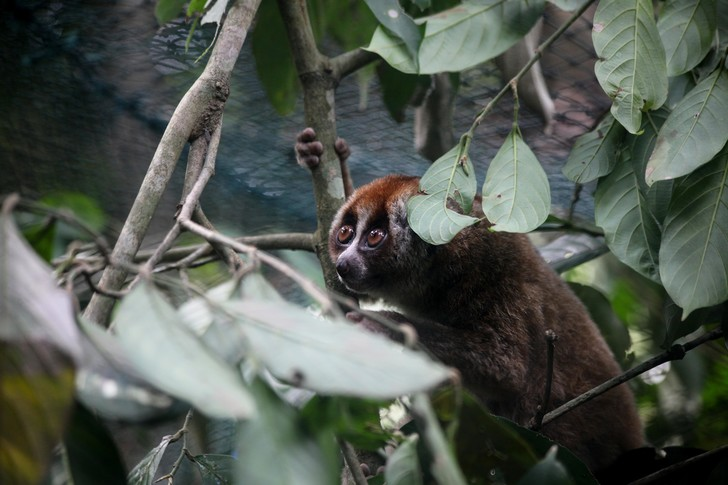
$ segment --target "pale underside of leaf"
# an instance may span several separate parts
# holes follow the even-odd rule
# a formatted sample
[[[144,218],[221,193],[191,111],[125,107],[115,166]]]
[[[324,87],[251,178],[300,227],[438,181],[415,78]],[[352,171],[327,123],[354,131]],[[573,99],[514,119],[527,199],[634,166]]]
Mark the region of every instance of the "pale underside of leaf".
[[[470,213],[477,188],[477,183],[473,165],[467,153],[467,141],[464,137],[458,144],[433,163],[420,180],[420,190],[425,194],[412,196],[407,202],[408,223],[412,229],[420,238],[429,243],[438,245],[447,243],[462,229],[476,223],[479,219],[456,212],[447,206],[450,200],[454,201],[463,213]]]
[[[442,193],[423,195],[416,195],[410,198],[407,202],[408,223],[414,232],[422,239],[430,244],[439,245],[449,243],[463,228],[476,224],[480,219],[470,216],[460,214],[446,207],[446,203],[443,199]]]
[[[425,18],[417,19],[418,24],[426,23],[425,34],[420,45],[417,62],[410,54],[404,41],[380,27],[377,28],[367,49],[378,54],[394,68],[407,73],[432,74],[440,72],[456,72],[475,66],[499,55],[513,45],[525,35],[540,17],[544,8],[544,2],[540,0],[492,0],[485,2],[465,2],[450,9]]]
[[[711,46],[714,38],[716,26],[716,0],[698,0],[689,2],[674,1],[665,3],[657,23],[658,30],[661,36],[666,51],[667,67],[667,74],[671,77],[679,75],[691,70],[704,58]]]
[[[718,304],[728,299],[728,150],[724,149],[718,157],[683,179],[677,184],[664,226],[660,254],[660,274],[665,288],[670,296],[683,310],[683,319],[696,309]]]
[[[211,351],[182,324],[175,310],[153,286],[144,282],[136,286],[122,301],[114,322],[114,328],[118,338],[128,357],[137,370],[146,380],[165,392],[188,401],[203,412],[211,416],[225,418],[245,418],[254,414],[255,406],[240,374]]]
[[[660,238],[660,227],[649,209],[647,201],[641,192],[631,161],[628,156],[621,158],[613,172],[599,181],[595,195],[595,223],[603,229],[609,248],[618,259],[645,276],[659,282],[658,267],[658,249]]]
[[[527,232],[536,228],[545,221],[549,213],[551,203],[548,179],[541,165],[529,147],[522,139],[516,128],[514,128],[490,164],[482,190],[483,198],[482,207],[486,217],[493,225],[493,230],[513,232]]]
[[[390,398],[430,388],[444,381],[449,375],[447,368],[431,360],[424,354],[405,349],[392,341],[343,322],[334,322],[317,318],[301,308],[281,302],[251,301],[231,301],[224,304],[224,309],[238,321],[250,344],[250,355],[260,360],[276,378],[320,393],[375,398]]]
[[[595,73],[600,84],[606,93],[613,99],[612,114],[630,133],[637,133],[641,125],[642,111],[659,108],[667,98],[667,81],[665,53],[654,21],[651,0],[614,0],[607,2],[600,2],[595,13],[593,37],[594,46],[599,59],[595,66]]]
[[[617,162],[619,144],[624,135],[624,128],[609,114],[595,129],[579,137],[571,151],[563,170],[564,175],[572,181],[578,183],[587,183],[610,173]]]
[[[653,152],[647,165],[645,176],[649,185],[659,180],[669,180],[689,173],[711,160],[722,148],[728,139],[728,71],[720,69],[703,80],[688,93],[668,117],[661,129]]]

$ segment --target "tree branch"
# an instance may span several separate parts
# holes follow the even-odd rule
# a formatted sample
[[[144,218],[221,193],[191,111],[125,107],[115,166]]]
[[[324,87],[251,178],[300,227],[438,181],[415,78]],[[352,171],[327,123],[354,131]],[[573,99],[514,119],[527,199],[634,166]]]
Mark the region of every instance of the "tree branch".
[[[261,0],[237,0],[231,7],[221,28],[220,34],[204,71],[180,102],[171,118],[155,154],[112,253],[112,259],[124,263],[130,263],[137,252],[148,229],[151,219],[166,188],[181,152],[196,128],[200,127],[201,121],[211,109],[221,109],[229,90],[229,77]],[[85,317],[98,323],[106,323],[113,305],[112,300],[95,293],[85,311]],[[126,281],[127,271],[122,266],[107,266],[98,285],[111,291],[118,291]]]
[[[311,169],[315,201],[316,205],[317,229],[313,239],[314,247],[322,267],[327,288],[342,293],[347,293],[337,276],[335,268],[328,254],[328,235],[334,215],[345,199],[344,187],[340,164],[334,148],[336,138],[335,111],[335,89],[339,80],[336,76],[330,59],[322,55],[317,48],[308,13],[305,0],[279,0],[278,4],[287,33],[297,71],[302,84],[306,126],[314,128],[318,140],[324,145],[324,151],[319,164]]]
[[[361,48],[358,48],[339,55],[332,59],[331,60],[331,65],[334,76],[338,81],[352,73],[371,63],[380,59],[379,55],[373,52],[365,50]]]
[[[543,425],[545,425],[582,404],[635,377],[645,372],[666,362],[674,360],[681,360],[687,352],[700,345],[709,341],[714,340],[723,336],[722,329],[718,328],[692,340],[684,344],[675,344],[671,348],[618,376],[614,377],[577,397],[548,413],[544,416]]]

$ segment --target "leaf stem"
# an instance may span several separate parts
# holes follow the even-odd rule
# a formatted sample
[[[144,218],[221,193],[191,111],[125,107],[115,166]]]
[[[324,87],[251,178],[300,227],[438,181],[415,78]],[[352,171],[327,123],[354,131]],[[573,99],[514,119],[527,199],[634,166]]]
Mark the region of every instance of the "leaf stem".
[[[487,115],[489,115],[496,105],[513,86],[517,85],[520,80],[542,56],[544,51],[560,37],[596,0],[587,0],[580,8],[575,11],[569,19],[560,26],[557,30],[535,49],[535,53],[523,67],[496,95],[483,109],[476,117],[468,132],[472,136],[475,130]]]

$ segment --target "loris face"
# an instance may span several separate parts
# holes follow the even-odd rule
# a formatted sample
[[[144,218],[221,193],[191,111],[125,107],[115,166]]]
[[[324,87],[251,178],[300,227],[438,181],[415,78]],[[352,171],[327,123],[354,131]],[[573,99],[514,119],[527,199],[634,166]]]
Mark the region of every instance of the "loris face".
[[[333,222],[329,240],[329,251],[341,281],[350,291],[386,299],[393,287],[400,287],[411,278],[413,259],[424,244],[411,230],[407,224],[406,207],[407,199],[418,192],[418,178],[398,175],[391,175],[376,180],[356,190],[338,212]]]

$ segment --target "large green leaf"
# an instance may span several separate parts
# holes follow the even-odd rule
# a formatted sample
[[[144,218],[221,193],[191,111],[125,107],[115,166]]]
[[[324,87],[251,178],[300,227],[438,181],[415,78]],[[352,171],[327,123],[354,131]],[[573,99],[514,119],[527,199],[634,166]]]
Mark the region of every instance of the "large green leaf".
[[[290,114],[294,109],[299,90],[298,77],[290,50],[289,44],[286,40],[286,32],[278,8],[278,3],[274,1],[265,1],[260,4],[257,15],[256,26],[252,33],[252,50],[258,75],[269,100],[277,112],[282,115]]]
[[[465,1],[460,5],[417,21],[425,24],[425,34],[420,45],[417,59],[413,58],[402,39],[389,33],[381,27],[377,29],[367,49],[379,54],[393,67],[408,73],[432,74],[440,72],[450,72],[459,71],[472,67],[495,57],[505,51],[523,37],[541,16],[544,8],[544,0],[501,0]]]
[[[723,147],[728,139],[728,70],[718,69],[692,89],[675,108],[662,126],[653,152],[647,165],[645,175],[647,181],[650,185],[656,181],[672,179],[690,173],[713,158]]]
[[[421,468],[417,452],[417,445],[419,436],[415,434],[407,437],[403,442],[399,444],[395,450],[387,459],[387,465],[384,472],[387,485],[422,485],[423,483]]]
[[[598,58],[595,68],[597,79],[604,90],[613,100],[611,113],[630,133],[637,133],[641,125],[642,111],[659,108],[666,101],[668,85],[667,81],[665,53],[656,27],[651,0],[612,0],[599,3],[594,16],[593,41]]]
[[[80,362],[82,355],[80,336],[74,322],[70,295],[56,286],[50,267],[36,255],[19,233],[11,214],[3,212],[0,216],[0,483],[39,483],[45,474],[55,446],[61,439],[73,401],[75,365]]]
[[[518,129],[514,127],[490,164],[482,190],[482,208],[487,218],[493,225],[495,231],[527,232],[536,228],[545,221],[549,214],[551,202],[549,184],[546,174],[536,157],[522,138]]]
[[[151,284],[142,281],[122,300],[114,321],[114,329],[121,344],[132,363],[145,379],[167,393],[188,401],[208,416],[226,418],[245,418],[255,414],[255,406],[240,374],[226,363],[183,326],[175,310]]]
[[[390,340],[347,323],[321,319],[302,308],[276,301],[232,300],[221,304],[225,312],[239,323],[249,343],[249,358],[258,360],[278,379],[321,393],[374,398],[390,398],[432,388],[447,379],[450,370],[429,358],[426,354],[406,349]]]
[[[239,425],[238,438],[238,457],[235,476],[237,484],[311,485],[333,485],[339,482],[336,478],[338,468],[335,439],[326,426],[307,426],[297,411],[279,398],[260,381],[254,381],[250,386],[260,410],[255,418],[243,422]]]
[[[545,458],[535,465],[518,483],[518,485],[567,485],[575,483],[566,468],[556,457],[558,448],[555,446],[550,449]]]
[[[724,149],[716,158],[677,183],[665,223],[660,250],[660,274],[664,286],[670,296],[683,310],[683,318],[696,309],[720,303],[728,299],[728,149]]]
[[[473,166],[468,153],[467,139],[462,138],[460,143],[443,155],[429,168],[420,181],[420,190],[425,194],[412,196],[407,202],[408,224],[418,236],[430,244],[446,244],[462,229],[478,222],[477,218],[461,214],[447,207],[448,203],[452,199],[465,214],[470,211],[477,188],[477,183]]]
[[[660,239],[660,227],[650,210],[648,202],[639,187],[638,177],[630,152],[625,148],[615,169],[607,176],[599,180],[595,196],[595,223],[603,229],[609,248],[617,258],[640,273],[658,282],[658,251]]]
[[[625,133],[624,128],[611,115],[607,115],[595,129],[579,137],[576,141],[563,168],[564,176],[577,183],[586,183],[608,174],[615,167],[619,154],[619,145]]]
[[[716,0],[695,0],[693,1],[671,1],[665,2],[657,22],[657,27],[666,52],[667,66],[667,74],[671,77],[687,72],[696,66],[705,56],[710,48],[715,37],[716,25]]]
[[[419,47],[422,40],[422,36],[418,27],[410,16],[406,14],[397,0],[364,0],[381,25],[403,42],[409,55],[414,59],[416,68]]]
[[[664,106],[660,109],[645,113],[642,128],[642,134],[637,136],[629,134],[626,139],[627,149],[631,150],[631,158],[633,162],[633,168],[638,185],[647,202],[649,210],[660,225],[664,221],[672,194],[673,181],[663,181],[651,185],[647,184],[644,176],[649,158],[653,152],[659,132],[671,112]]]

